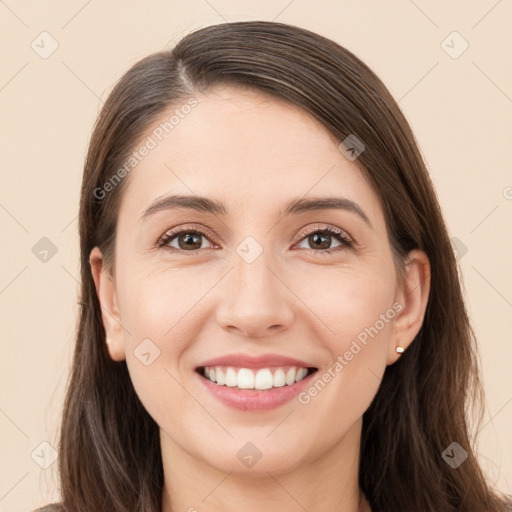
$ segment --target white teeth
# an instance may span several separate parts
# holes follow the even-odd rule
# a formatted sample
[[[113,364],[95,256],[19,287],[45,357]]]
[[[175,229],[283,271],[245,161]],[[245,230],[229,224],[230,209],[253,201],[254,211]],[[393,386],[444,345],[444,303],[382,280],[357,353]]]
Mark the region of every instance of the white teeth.
[[[264,368],[256,370],[245,368],[238,369],[231,367],[206,367],[203,371],[204,376],[212,382],[230,387],[237,387],[240,389],[248,389],[265,390],[286,385],[291,385],[305,378],[309,374],[306,368],[289,367],[285,373],[284,368],[276,368],[273,374],[271,368]]]
[[[307,374],[307,369],[303,368],[300,368],[297,372],[296,376],[295,381],[298,382],[304,378]]]
[[[287,385],[291,385],[295,382],[296,374],[296,370],[295,368],[291,368],[287,371],[285,379]]]
[[[276,387],[281,387],[285,385],[286,383],[285,378],[285,374],[283,370],[284,369],[278,368],[275,372],[273,376],[273,386]]]
[[[229,367],[228,367],[226,371],[225,382],[226,380],[225,385],[231,387],[236,387],[238,382],[237,375],[237,374],[233,368]]]
[[[238,380],[237,387],[243,389],[255,389],[255,377],[254,372],[249,369],[241,368],[238,372]]]
[[[226,376],[224,372],[223,372],[221,368],[217,368],[215,369],[216,383],[220,385],[225,385],[226,383]]]
[[[273,377],[271,371],[268,369],[261,369],[257,371],[255,378],[255,383],[254,388],[260,390],[269,389],[273,387]]]

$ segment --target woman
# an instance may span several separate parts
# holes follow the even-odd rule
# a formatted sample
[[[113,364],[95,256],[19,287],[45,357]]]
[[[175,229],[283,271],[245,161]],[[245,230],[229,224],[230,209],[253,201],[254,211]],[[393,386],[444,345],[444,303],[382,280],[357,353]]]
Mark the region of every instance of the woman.
[[[476,459],[465,410],[481,398],[474,337],[465,309],[455,259],[433,187],[410,128],[386,87],[364,63],[332,41],[295,26],[260,21],[229,23],[207,27],[188,35],[171,51],[158,52],[138,62],[121,78],[103,107],[93,133],[85,165],[80,207],[82,285],[77,342],[62,423],[59,456],[62,502],[47,509],[78,512],[117,511],[331,510],[348,511],[507,511],[507,501],[488,485]]]

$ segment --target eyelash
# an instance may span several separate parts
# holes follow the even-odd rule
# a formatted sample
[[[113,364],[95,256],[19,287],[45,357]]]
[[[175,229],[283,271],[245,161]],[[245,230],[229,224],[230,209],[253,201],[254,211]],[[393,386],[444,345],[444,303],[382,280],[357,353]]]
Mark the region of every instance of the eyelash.
[[[317,233],[330,235],[337,239],[341,244],[340,246],[329,249],[322,250],[310,249],[302,249],[312,253],[324,255],[330,255],[334,252],[345,249],[351,249],[355,246],[353,240],[341,229],[330,226],[320,228],[318,225],[316,230],[308,230],[301,232],[299,243],[305,238]],[[184,253],[188,255],[194,255],[199,253],[202,249],[191,251],[187,251],[173,247],[169,247],[168,244],[179,235],[186,233],[187,234],[201,235],[208,239],[208,233],[198,228],[193,228],[187,229],[186,227],[176,231],[166,232],[159,240],[157,244],[157,248],[163,248],[174,253]]]

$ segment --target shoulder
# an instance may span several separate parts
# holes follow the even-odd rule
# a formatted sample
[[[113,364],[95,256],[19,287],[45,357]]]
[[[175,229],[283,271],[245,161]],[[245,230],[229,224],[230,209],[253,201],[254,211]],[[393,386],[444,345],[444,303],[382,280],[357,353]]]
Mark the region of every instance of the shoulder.
[[[48,504],[44,506],[33,511],[34,512],[66,512],[66,510],[62,504],[63,503],[51,503],[53,504]]]

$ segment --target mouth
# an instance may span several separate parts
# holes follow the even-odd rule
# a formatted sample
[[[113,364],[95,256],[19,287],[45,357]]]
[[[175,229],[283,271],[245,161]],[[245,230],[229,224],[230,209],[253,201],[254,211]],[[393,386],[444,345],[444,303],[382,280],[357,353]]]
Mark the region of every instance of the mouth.
[[[227,387],[242,390],[264,391],[282,387],[291,386],[301,381],[318,370],[318,368],[312,367],[285,366],[258,368],[250,368],[226,366],[199,366],[195,370],[202,378],[220,387]]]

